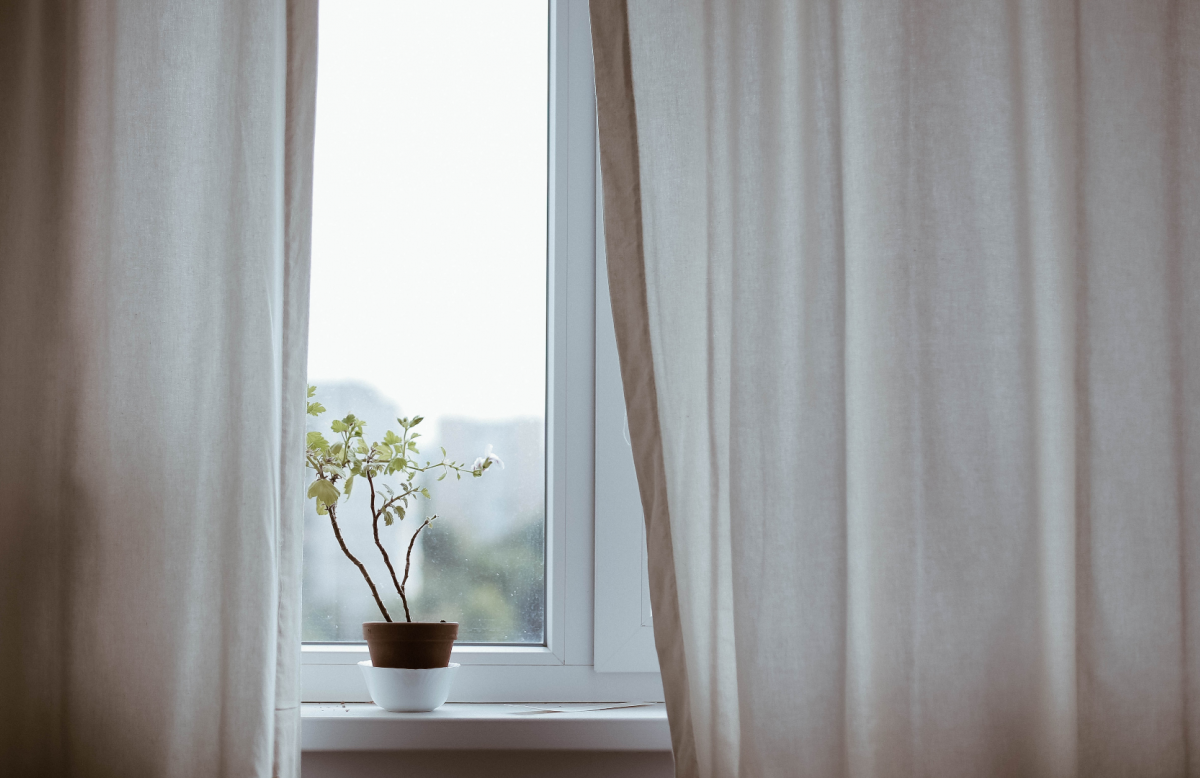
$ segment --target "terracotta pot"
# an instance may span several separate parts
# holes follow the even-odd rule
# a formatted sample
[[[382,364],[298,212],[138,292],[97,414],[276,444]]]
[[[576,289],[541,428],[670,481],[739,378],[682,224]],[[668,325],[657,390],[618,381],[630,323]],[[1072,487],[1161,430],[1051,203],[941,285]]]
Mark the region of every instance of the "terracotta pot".
[[[363,622],[363,635],[368,644],[372,666],[379,668],[404,668],[419,669],[448,667],[452,648],[458,632],[458,623],[436,622]]]

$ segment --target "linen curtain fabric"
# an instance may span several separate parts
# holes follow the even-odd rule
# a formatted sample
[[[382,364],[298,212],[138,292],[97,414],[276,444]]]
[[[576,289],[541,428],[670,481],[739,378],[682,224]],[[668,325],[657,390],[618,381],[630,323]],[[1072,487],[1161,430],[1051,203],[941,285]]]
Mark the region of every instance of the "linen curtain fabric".
[[[680,776],[1200,776],[1200,2],[1041,2],[976,0],[845,2],[616,0],[592,3],[609,273],[631,432],[647,523],[655,626]]]
[[[19,0],[0,7],[0,490],[0,773],[24,776],[288,776],[299,772],[298,656],[309,220],[316,47],[316,3],[300,0],[41,2]]]

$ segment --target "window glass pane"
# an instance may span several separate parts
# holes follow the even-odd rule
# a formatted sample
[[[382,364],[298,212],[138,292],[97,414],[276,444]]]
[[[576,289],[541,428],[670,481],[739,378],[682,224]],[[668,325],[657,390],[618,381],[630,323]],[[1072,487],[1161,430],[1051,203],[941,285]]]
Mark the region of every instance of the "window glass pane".
[[[544,420],[545,401],[548,10],[545,1],[332,0],[321,5],[314,199],[309,375],[327,412],[308,424],[331,438],[329,422],[351,412],[366,420],[367,440],[380,440],[400,416],[423,415],[420,460],[440,460],[442,445],[453,459],[470,464],[491,445],[506,467],[491,467],[481,478],[421,476],[433,499],[417,501],[405,519],[381,530],[381,539],[401,576],[408,540],[426,515],[440,517],[417,541],[407,592],[415,620],[460,622],[460,641],[542,643],[544,618]],[[342,554],[330,524],[309,499],[306,509],[303,637],[309,641],[361,641],[361,621],[382,619],[361,574]],[[350,499],[339,507],[339,522],[350,550],[367,565],[394,619],[403,619],[403,609],[372,538],[368,484],[357,478]]]

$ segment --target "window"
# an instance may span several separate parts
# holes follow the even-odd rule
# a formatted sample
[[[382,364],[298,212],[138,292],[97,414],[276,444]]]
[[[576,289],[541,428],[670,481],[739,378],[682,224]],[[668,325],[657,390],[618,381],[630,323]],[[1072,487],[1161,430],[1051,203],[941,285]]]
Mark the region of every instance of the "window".
[[[329,422],[351,412],[366,420],[368,440],[379,440],[402,417],[422,416],[419,460],[440,461],[443,446],[455,460],[469,463],[492,447],[506,467],[489,469],[484,478],[438,480],[437,470],[420,477],[433,499],[417,502],[407,519],[382,528],[381,539],[402,566],[410,537],[426,516],[439,516],[414,545],[415,570],[407,586],[413,619],[458,621],[463,642],[543,644],[544,638],[547,88],[547,6],[537,2],[399,2],[395,0],[341,0],[321,6],[308,377],[327,412],[308,425],[329,435]],[[333,541],[331,526],[309,501],[306,516],[303,639],[310,641],[359,641],[362,621],[382,619],[361,575]],[[374,553],[367,486],[362,483],[341,507],[340,526],[347,543],[368,567],[393,618],[403,618],[403,609],[382,560]]]
[[[482,478],[437,483],[429,508],[445,517],[422,542],[414,618],[457,618],[461,625],[453,660],[463,664],[451,700],[474,701],[663,699],[638,574],[644,566],[640,515],[628,446],[612,434],[614,409],[622,408],[610,324],[597,330],[597,310],[607,315],[606,289],[597,285],[596,159],[594,93],[587,0],[485,0],[455,3],[343,0],[322,4],[314,206],[313,306],[310,374],[331,417],[351,407],[371,410],[367,428],[382,432],[393,413],[426,415],[423,451],[471,460],[489,443],[507,466]],[[375,616],[367,589],[314,512],[306,526],[304,701],[368,699],[355,662],[367,657],[358,624]],[[406,520],[389,542],[398,548],[412,532]]]

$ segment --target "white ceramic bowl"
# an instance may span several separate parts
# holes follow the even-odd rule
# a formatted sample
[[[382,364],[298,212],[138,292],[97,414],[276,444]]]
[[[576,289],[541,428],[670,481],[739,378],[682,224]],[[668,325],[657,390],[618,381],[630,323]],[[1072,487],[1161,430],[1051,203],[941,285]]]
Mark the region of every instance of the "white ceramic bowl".
[[[376,705],[389,711],[402,712],[431,711],[441,706],[448,698],[454,676],[460,665],[455,662],[444,668],[415,669],[401,668],[374,668],[370,660],[358,662],[364,676],[371,698]]]

